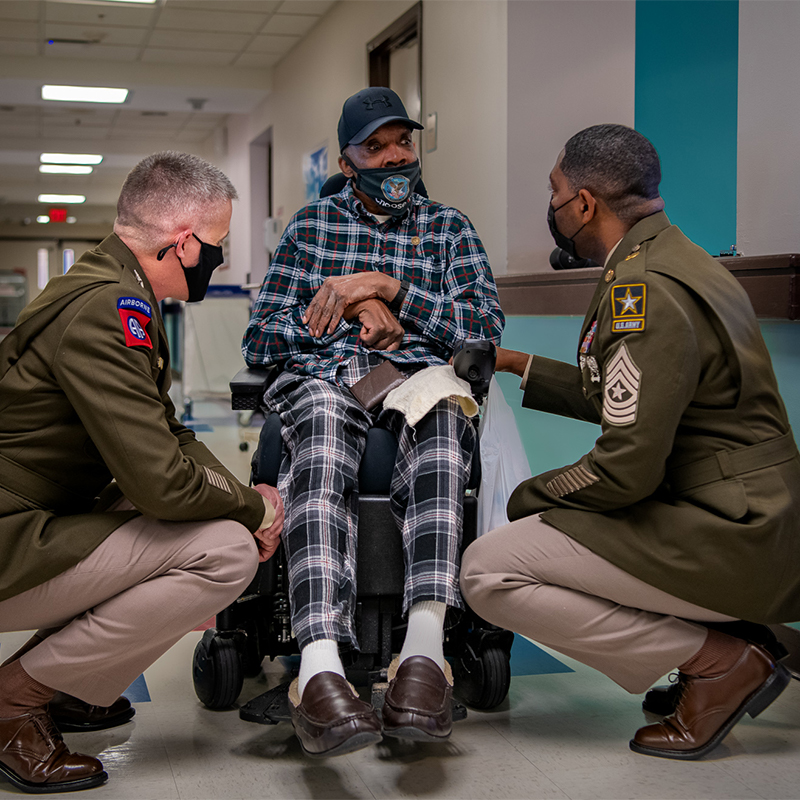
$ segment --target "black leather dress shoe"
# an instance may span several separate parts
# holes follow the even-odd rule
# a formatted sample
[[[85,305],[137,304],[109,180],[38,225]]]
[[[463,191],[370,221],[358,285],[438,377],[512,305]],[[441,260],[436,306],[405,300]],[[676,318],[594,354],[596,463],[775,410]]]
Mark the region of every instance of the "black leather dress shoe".
[[[128,699],[124,697],[120,697],[109,707],[91,705],[75,697],[57,691],[55,696],[49,705],[49,713],[56,725],[62,733],[69,732],[82,732],[102,730],[118,726],[127,723],[135,714],[135,710]]]
[[[104,784],[108,777],[100,761],[93,757],[70,752],[63,741],[61,734],[44,708],[38,708],[14,717],[0,719],[0,774],[15,786],[25,792],[38,794],[75,791],[92,788]]]
[[[388,736],[418,741],[441,742],[449,738],[452,730],[452,693],[453,679],[449,664],[445,663],[445,672],[432,660],[424,656],[411,656],[398,665],[398,658],[391,664],[388,671],[389,683],[382,711],[384,732]]]
[[[322,672],[312,677],[305,686],[302,702],[299,697],[297,680],[293,681],[289,689],[289,701],[292,723],[303,750],[307,755],[315,757],[327,757],[353,752],[378,742],[382,738],[380,720],[371,705],[361,700],[355,690],[341,675],[331,672]]]

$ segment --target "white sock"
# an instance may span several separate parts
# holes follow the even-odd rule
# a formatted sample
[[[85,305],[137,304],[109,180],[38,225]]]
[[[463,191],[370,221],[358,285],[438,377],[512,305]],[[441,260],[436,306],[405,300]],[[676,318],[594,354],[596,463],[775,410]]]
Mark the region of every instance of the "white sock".
[[[444,672],[443,635],[444,620],[447,607],[445,603],[433,601],[422,601],[412,606],[409,611],[407,631],[399,659],[400,664],[407,658],[414,655],[426,656],[435,662]]]
[[[322,672],[333,672],[345,677],[344,669],[339,655],[338,644],[335,640],[322,639],[314,641],[302,648],[300,668],[298,678],[298,691],[301,698],[306,685],[311,678]]]

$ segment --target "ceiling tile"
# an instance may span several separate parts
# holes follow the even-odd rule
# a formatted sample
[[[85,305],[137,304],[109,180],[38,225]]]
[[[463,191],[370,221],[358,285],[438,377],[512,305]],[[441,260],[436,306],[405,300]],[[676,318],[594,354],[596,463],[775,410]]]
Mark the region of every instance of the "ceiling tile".
[[[45,46],[44,53],[46,57],[56,59],[60,58],[102,60],[118,62],[130,62],[136,60],[139,51],[138,47],[131,47],[107,45],[92,45],[72,44],[56,42]]]
[[[263,13],[256,14],[230,11],[193,10],[173,9],[166,7],[158,18],[156,29],[161,30],[228,32],[252,33],[260,29],[270,16]]]
[[[150,47],[168,48],[178,50],[200,50],[238,52],[249,42],[251,38],[249,34],[231,33],[192,32],[191,35],[182,35],[180,31],[164,30],[159,29],[152,32],[148,43]]]
[[[38,42],[34,41],[23,42],[19,41],[10,41],[0,39],[0,55],[35,56],[38,54]]]
[[[46,23],[45,28],[45,39],[54,39],[86,40],[95,41],[103,45],[114,45],[141,46],[145,37],[146,29],[141,28],[80,25],[73,25],[62,23]]]
[[[308,16],[281,14],[277,14],[272,17],[264,28],[262,32],[269,34],[288,34],[301,36],[306,34],[317,22],[319,18],[315,16]]]
[[[245,68],[266,68],[274,66],[282,57],[282,53],[252,53],[248,52],[241,55],[234,61],[233,66]]]
[[[276,53],[282,55],[288,52],[300,39],[300,37],[288,36],[278,36],[267,35],[255,37],[248,47],[245,53]]]
[[[73,3],[44,2],[45,12],[45,19],[49,22],[62,22],[127,26],[138,27],[149,27],[158,13],[158,7],[143,5],[136,6],[83,4]],[[29,5],[33,6],[38,4],[28,0]]]
[[[147,63],[184,64],[217,65],[221,66],[229,64],[235,54],[228,52],[212,52],[204,50],[180,50],[150,47],[145,50],[141,60]]]
[[[232,12],[236,11],[265,14],[272,14],[285,3],[280,0],[223,0],[225,10]],[[165,0],[166,9],[175,9],[207,10],[210,4],[207,0]]]
[[[326,13],[335,4],[336,0],[285,0],[280,7],[280,13],[303,14],[308,14],[320,16]]]
[[[39,27],[37,22],[17,21],[4,18],[2,14],[2,3],[0,3],[0,18],[3,22],[0,26],[0,38],[7,40],[14,40],[35,41],[39,41]]]
[[[3,19],[37,20],[39,12],[39,7],[37,3],[30,2],[30,0],[4,0],[0,6],[0,11]]]

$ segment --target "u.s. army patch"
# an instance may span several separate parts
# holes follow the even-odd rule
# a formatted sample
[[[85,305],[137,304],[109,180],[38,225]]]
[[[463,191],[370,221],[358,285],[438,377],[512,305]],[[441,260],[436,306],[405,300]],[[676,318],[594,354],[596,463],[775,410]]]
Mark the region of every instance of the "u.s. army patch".
[[[640,388],[641,372],[632,359],[624,341],[609,362],[606,370],[603,397],[603,417],[610,424],[616,426],[624,426],[632,424],[636,421]]]
[[[643,331],[645,327],[646,284],[632,284],[630,285],[619,285],[612,287],[611,295],[612,313],[612,321],[611,332],[616,333],[625,333],[639,331]]]

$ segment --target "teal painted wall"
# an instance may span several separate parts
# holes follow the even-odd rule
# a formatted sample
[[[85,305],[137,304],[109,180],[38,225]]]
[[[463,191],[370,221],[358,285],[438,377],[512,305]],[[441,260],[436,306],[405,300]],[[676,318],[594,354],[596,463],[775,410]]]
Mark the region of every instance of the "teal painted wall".
[[[681,227],[688,237],[714,255],[727,250],[736,242],[739,0],[636,0],[635,128],[653,142],[661,158],[663,179],[661,189],[671,221]]]
[[[498,380],[507,401],[514,411],[517,424],[533,474],[571,464],[591,449],[600,431],[600,427],[592,424],[521,408],[522,393],[519,388],[519,378],[509,374],[499,374]],[[504,347],[575,363],[582,317],[514,317],[508,317],[502,343]],[[781,392],[794,430],[800,432],[800,324],[787,321],[761,321],[761,328],[771,356]]]

